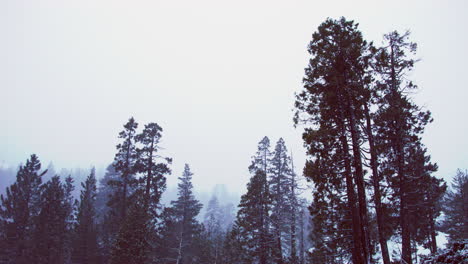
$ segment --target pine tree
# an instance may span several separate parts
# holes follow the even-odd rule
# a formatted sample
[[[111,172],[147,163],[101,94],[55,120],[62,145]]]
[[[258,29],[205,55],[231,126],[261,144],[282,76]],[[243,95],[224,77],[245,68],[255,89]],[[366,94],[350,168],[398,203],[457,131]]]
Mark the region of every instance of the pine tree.
[[[247,193],[242,196],[241,199],[237,216],[237,225],[239,228],[240,234],[245,240],[248,250],[245,250],[243,254],[252,262],[257,262],[261,264],[266,264],[272,256],[273,244],[273,239],[268,226],[268,221],[271,202],[271,198],[268,191],[268,188],[264,188],[267,184],[266,173],[262,170],[257,170],[250,180],[247,186]]]
[[[247,246],[247,238],[238,223],[234,223],[231,229],[226,234],[224,241],[222,261],[223,264],[245,264],[252,263],[249,257],[246,253],[248,249]]]
[[[2,258],[10,262],[21,264],[24,263],[30,263],[32,254],[31,250],[33,237],[36,227],[36,223],[40,212],[42,176],[47,172],[45,171],[40,174],[41,164],[36,154],[32,154],[29,160],[27,160],[25,165],[21,165],[16,176],[16,182],[6,189],[5,196],[1,195],[1,200],[2,204],[0,212],[2,232],[5,246]]]
[[[367,205],[361,147],[364,134],[360,128],[364,120],[362,105],[365,99],[366,91],[364,84],[369,81],[365,78],[365,72],[369,66],[369,46],[363,38],[355,23],[342,18],[338,20],[328,19],[320,25],[309,46],[309,52],[312,56],[306,71],[306,75],[304,79],[304,90],[296,96],[296,107],[297,111],[294,119],[296,124],[305,123],[311,127],[306,128],[303,137],[307,147],[310,158],[305,169],[305,176],[312,178],[316,185],[324,185],[322,190],[330,192],[330,199],[322,199],[322,203],[316,203],[325,206],[335,200],[334,196],[341,196],[344,191],[348,204],[347,209],[340,205],[345,211],[335,210],[336,213],[349,215],[351,220],[352,238],[351,250],[353,263],[367,263],[370,259],[370,243],[368,227]],[[340,214],[339,219],[346,219]],[[344,190],[342,183],[346,183]]]
[[[291,166],[291,159],[288,155],[284,140],[281,137],[276,144],[275,149],[272,155],[269,182],[269,191],[272,200],[271,211],[271,220],[273,229],[272,231],[275,237],[275,242],[276,246],[274,251],[276,263],[281,264],[285,261],[283,255],[286,250],[286,245],[290,238],[291,226],[292,206],[290,203],[291,195],[291,178],[293,174]]]
[[[159,149],[159,144],[161,137],[162,128],[157,123],[148,123],[145,127],[141,134],[136,135],[136,141],[141,144],[141,148],[137,148],[138,155],[137,170],[142,173],[142,177],[138,180],[143,183],[144,195],[144,205],[147,210],[150,210],[153,215],[156,216],[162,194],[166,188],[166,180],[165,175],[171,173],[168,165],[173,161],[169,158],[164,158],[158,155],[157,152]],[[163,162],[157,162],[163,158]]]
[[[463,171],[459,169],[452,181],[451,188],[447,193],[444,202],[444,209],[445,219],[442,224],[442,230],[449,235],[449,242],[453,243],[460,240],[468,239],[468,171]]]
[[[122,224],[111,251],[110,260],[110,264],[142,264],[150,262],[151,236],[154,230],[150,223],[150,216],[145,209],[143,197],[138,197],[137,202],[134,202]]]
[[[171,202],[172,207],[164,209],[163,216],[163,226],[161,231],[161,248],[158,250],[161,251],[160,259],[166,263],[186,264],[198,254],[195,250],[194,239],[201,232],[200,225],[196,219],[202,207],[199,201],[195,199],[192,191],[193,187],[191,180],[193,175],[188,164],[185,164],[184,171],[181,177],[179,177],[180,182],[178,185],[178,199]]]
[[[119,136],[123,141],[117,145],[117,152],[115,156],[114,163],[115,171],[120,174],[121,180],[108,182],[109,184],[118,187],[119,191],[114,194],[109,204],[113,207],[117,208],[120,218],[119,222],[126,218],[127,210],[130,206],[129,196],[133,193],[136,183],[137,183],[135,177],[136,171],[137,155],[135,139],[136,135],[136,130],[138,125],[132,116],[124,126],[124,130],[119,133]]]
[[[97,189],[96,184],[95,169],[93,168],[90,173],[85,182],[81,183],[82,188],[80,196],[80,200],[77,213],[75,229],[74,228],[75,236],[73,246],[73,262],[79,264],[88,264],[97,263],[98,257],[97,232],[96,219],[96,210],[95,206]]]
[[[209,254],[212,258],[211,262],[215,264],[219,264],[221,259],[223,241],[224,237],[224,233],[222,229],[221,220],[222,222],[223,213],[219,205],[218,200],[216,196],[212,196],[208,204],[205,215],[204,220],[204,227],[206,234],[206,239],[210,247]]]
[[[270,144],[270,140],[266,135],[258,144],[258,149],[256,153],[252,158],[252,163],[249,167],[249,171],[254,174],[257,170],[261,170],[265,172],[266,175],[270,170],[270,166],[269,166],[271,158]]]
[[[411,188],[411,192],[407,194],[408,202],[408,211],[409,226],[411,237],[413,244],[419,244],[430,249],[434,255],[437,251],[435,223],[436,218],[440,215],[441,209],[439,205],[446,188],[445,182],[441,179],[438,179],[431,175],[433,173],[437,171],[437,165],[430,162],[430,157],[426,154],[426,150],[421,145],[417,144],[413,148],[409,149],[407,162],[410,164],[406,172],[408,177],[407,183]],[[414,255],[418,256],[416,250]]]
[[[133,205],[136,201],[137,197],[135,193],[138,183],[136,178],[138,157],[136,146],[136,139],[138,123],[131,117],[125,125],[123,130],[119,133],[119,137],[123,141],[116,146],[117,152],[114,159],[113,165],[115,172],[119,177],[115,179],[109,179],[107,183],[112,191],[107,204],[109,209],[103,220],[102,230],[103,254],[106,259],[115,243],[120,230],[127,216],[127,212]]]
[[[391,186],[393,199],[400,205],[398,209],[402,243],[402,260],[409,264],[413,263],[412,259],[410,207],[411,200],[409,195],[414,192],[413,188],[417,188],[417,184],[412,184],[411,169],[414,165],[410,161],[409,152],[421,145],[421,135],[427,123],[432,122],[431,113],[427,111],[422,111],[407,95],[409,91],[414,91],[417,87],[405,77],[413,69],[415,61],[412,57],[416,51],[416,44],[409,41],[409,32],[402,35],[395,31],[385,35],[386,45],[377,51],[374,67],[378,77],[376,89],[379,99],[377,103],[379,107],[374,119],[376,126],[376,143],[381,153],[383,170],[382,174],[387,180]]]
[[[120,227],[120,214],[116,205],[117,201],[111,199],[118,197],[122,179],[116,171],[112,164],[108,166],[103,178],[101,178],[97,193],[95,206],[98,225],[98,230],[99,252],[105,264],[110,256],[112,246]]]
[[[73,193],[75,189],[74,180],[71,175],[70,175],[65,178],[65,183],[63,184],[64,192],[64,200],[63,202],[66,216],[65,217],[65,227],[66,231],[65,236],[65,242],[64,246],[65,250],[64,254],[65,256],[65,263],[70,263],[71,259],[73,243],[74,229],[76,222],[76,218],[75,218],[77,206],[78,201],[74,199]]]
[[[300,238],[298,231],[298,227],[301,228],[299,220],[300,220],[300,213],[298,210],[300,203],[298,197],[299,193],[298,192],[298,185],[297,178],[292,161],[292,155],[291,158],[291,175],[288,188],[288,204],[290,207],[290,215],[288,220],[290,221],[290,249],[289,264],[299,264],[300,260],[298,256],[298,246]]]
[[[40,212],[36,220],[36,227],[34,231],[34,242],[33,251],[34,263],[52,264],[55,263],[59,264],[64,263],[67,258],[66,253],[66,244],[68,232],[67,228],[68,208],[65,192],[65,187],[60,181],[59,176],[54,176],[48,182],[44,184],[41,199]]]

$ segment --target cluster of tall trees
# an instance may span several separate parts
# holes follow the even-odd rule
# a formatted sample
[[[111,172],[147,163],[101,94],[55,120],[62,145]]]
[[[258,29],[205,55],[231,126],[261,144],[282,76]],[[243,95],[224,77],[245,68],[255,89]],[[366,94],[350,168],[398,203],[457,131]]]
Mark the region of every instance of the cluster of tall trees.
[[[383,47],[376,47],[364,39],[355,22],[342,19],[328,19],[319,26],[308,47],[311,57],[305,70],[304,89],[296,95],[296,113],[294,121],[296,125],[304,125],[303,137],[308,156],[304,172],[305,176],[314,183],[313,200],[310,210],[313,217],[314,230],[311,237],[314,242],[312,255],[313,263],[344,263],[350,260],[354,263],[375,263],[379,254],[385,264],[391,263],[387,242],[391,239],[401,246],[401,253],[396,259],[402,263],[413,263],[418,245],[424,246],[433,252],[437,251],[435,221],[441,212],[440,202],[446,188],[445,182],[433,176],[438,166],[432,162],[421,139],[425,126],[432,121],[431,113],[422,109],[412,100],[411,95],[417,88],[408,76],[415,64],[416,44],[409,41],[409,32],[401,34],[395,31],[385,35]]]
[[[252,163],[249,167],[251,177],[247,187],[247,192],[242,196],[238,209],[236,221],[227,236],[225,245],[226,251],[226,258],[222,263],[258,263],[262,264],[273,263],[284,264],[288,263],[293,264],[305,263],[305,257],[307,238],[307,217],[301,208],[304,203],[298,197],[298,183],[291,159],[284,141],[281,137],[276,144],[274,150],[270,150],[270,141],[268,137],[264,137],[258,144],[258,150],[252,159]]]
[[[94,169],[83,184],[84,188],[81,192],[81,198],[79,202],[74,199],[72,195],[74,188],[72,177],[66,177],[63,183],[57,175],[43,184],[42,177],[47,171],[41,171],[41,163],[36,155],[31,155],[24,165],[20,166],[16,178],[16,182],[7,188],[5,195],[1,196],[0,224],[1,248],[0,262],[5,263],[66,263],[72,260],[86,257],[86,252],[91,251],[92,244],[87,241],[93,234],[88,221],[93,213],[93,206],[89,207],[95,192],[95,180]]]
[[[137,132],[138,124],[131,117],[119,134],[121,141],[117,146],[117,151],[114,162],[110,165],[98,188],[94,168],[82,184],[79,200],[73,197],[74,185],[73,179],[69,176],[62,181],[58,175],[44,183],[42,178],[48,170],[41,171],[41,163],[36,155],[32,155],[18,170],[15,181],[1,197],[0,220],[0,263],[181,263],[208,263],[201,259],[206,256],[199,249],[206,246],[204,226],[196,220],[202,205],[195,198],[192,192],[191,171],[187,164],[180,180],[178,198],[165,208],[160,204],[162,194],[166,188],[166,175],[170,174],[171,159],[159,155],[162,128],[156,123],[148,123],[141,132]]]

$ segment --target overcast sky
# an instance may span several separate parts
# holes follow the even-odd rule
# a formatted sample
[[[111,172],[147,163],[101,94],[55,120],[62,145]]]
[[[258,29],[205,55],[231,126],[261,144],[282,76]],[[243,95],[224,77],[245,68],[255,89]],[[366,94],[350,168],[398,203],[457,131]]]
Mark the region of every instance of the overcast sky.
[[[130,116],[134,116],[141,128],[147,122],[158,122],[164,129],[162,143],[166,155],[174,157],[173,172],[168,181],[173,184],[182,171],[184,163],[189,163],[194,173],[194,184],[198,189],[210,190],[215,183],[226,183],[232,191],[242,192],[249,178],[247,167],[260,139],[268,134],[273,144],[282,136],[293,153],[298,172],[302,170],[305,158],[300,129],[293,129],[292,116],[294,93],[302,87],[302,79],[308,58],[306,48],[313,32],[328,17],[336,18],[343,16],[358,22],[365,38],[380,44],[383,34],[395,29],[412,31],[412,40],[418,43],[420,61],[411,77],[421,88],[414,99],[432,111],[435,122],[427,127],[424,139],[433,160],[439,164],[438,176],[450,179],[458,168],[468,168],[467,106],[468,90],[466,79],[468,58],[467,15],[467,1],[308,1],[236,0],[141,1],[91,0],[70,1],[2,0],[0,6],[0,163],[16,166],[35,152],[46,166],[51,160],[57,168],[105,166],[113,160],[118,133]]]

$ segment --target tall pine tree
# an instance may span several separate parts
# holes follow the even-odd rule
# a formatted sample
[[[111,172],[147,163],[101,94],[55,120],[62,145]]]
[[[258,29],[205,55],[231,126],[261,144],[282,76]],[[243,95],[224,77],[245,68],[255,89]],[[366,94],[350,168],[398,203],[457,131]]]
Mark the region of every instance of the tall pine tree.
[[[43,185],[43,190],[41,197],[40,212],[36,220],[36,227],[34,231],[34,242],[33,251],[34,263],[42,263],[40,264],[54,263],[58,264],[65,263],[68,257],[66,247],[68,237],[67,222],[69,212],[66,198],[65,187],[60,181],[59,176],[54,176],[48,182]]]
[[[47,172],[45,171],[40,174],[41,164],[36,154],[32,154],[25,165],[21,165],[17,173],[15,183],[6,189],[6,194],[1,196],[1,200],[2,204],[0,212],[2,233],[5,247],[2,251],[2,258],[9,262],[21,264],[31,262],[33,237],[34,231],[36,227],[36,223],[41,209],[41,187],[42,181],[41,177]]]
[[[96,208],[95,205],[97,192],[95,172],[94,167],[85,181],[86,182],[81,183],[81,188],[82,187],[76,220],[76,225],[74,230],[75,234],[73,246],[73,254],[72,258],[74,263],[81,264],[92,264],[98,262],[97,226]]]
[[[459,169],[454,177],[452,181],[451,188],[447,193],[444,199],[444,209],[445,219],[442,224],[442,230],[449,235],[449,242],[454,243],[452,242],[460,241],[464,239],[468,239],[468,170],[463,171]]]
[[[364,179],[361,148],[363,133],[360,127],[364,117],[361,106],[365,97],[365,90],[362,82],[368,65],[368,45],[354,22],[342,18],[338,20],[328,19],[318,27],[318,31],[313,34],[313,38],[309,45],[309,52],[312,56],[306,69],[304,81],[304,90],[296,96],[296,109],[295,124],[304,123],[309,126],[303,134],[309,157],[305,170],[305,176],[312,178],[315,185],[323,185],[331,195],[329,199],[322,199],[323,205],[332,208],[333,197],[344,196],[348,204],[347,208],[340,204],[340,211],[335,211],[340,219],[351,219],[352,242],[349,246],[354,263],[367,263],[370,259],[367,203]],[[339,199],[335,205],[345,199]],[[343,187],[342,182],[347,183]]]
[[[165,209],[163,216],[163,226],[161,232],[160,246],[159,250],[161,254],[159,257],[164,263],[189,264],[192,259],[197,257],[195,238],[199,236],[202,229],[196,218],[202,208],[202,204],[196,199],[193,193],[192,177],[193,175],[188,164],[185,164],[184,170],[182,175],[179,179],[178,190],[178,196],[177,200],[171,202],[171,207]]]

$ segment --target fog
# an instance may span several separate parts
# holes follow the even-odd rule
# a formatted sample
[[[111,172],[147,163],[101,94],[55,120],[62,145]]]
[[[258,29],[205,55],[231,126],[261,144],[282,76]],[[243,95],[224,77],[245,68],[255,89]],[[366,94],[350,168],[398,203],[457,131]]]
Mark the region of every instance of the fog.
[[[194,173],[193,182],[197,190],[210,193],[216,184],[225,184],[231,193],[242,193],[250,176],[247,169],[258,142],[264,135],[269,136],[273,144],[281,136],[293,154],[297,172],[301,173],[305,158],[300,129],[294,129],[292,119],[294,92],[300,89],[308,57],[306,47],[318,25],[327,17],[344,17],[358,21],[365,37],[380,44],[383,34],[395,29],[412,31],[412,40],[419,44],[419,61],[411,78],[419,85],[421,91],[413,96],[417,102],[431,110],[435,120],[426,130],[424,141],[439,169],[437,176],[450,180],[457,168],[468,168],[468,139],[465,135],[468,125],[463,119],[468,113],[465,103],[468,93],[463,79],[468,53],[466,1],[396,1],[386,2],[364,1],[112,1],[6,1],[0,3],[0,161],[2,167],[14,168],[32,153],[37,153],[45,168],[51,161],[57,170],[79,168],[87,170],[93,165],[102,170],[113,160],[118,133],[131,115],[142,126],[149,122],[156,122],[164,128],[161,146],[165,155],[174,158],[172,176],[168,177],[169,188],[174,188],[185,163],[189,163]]]

